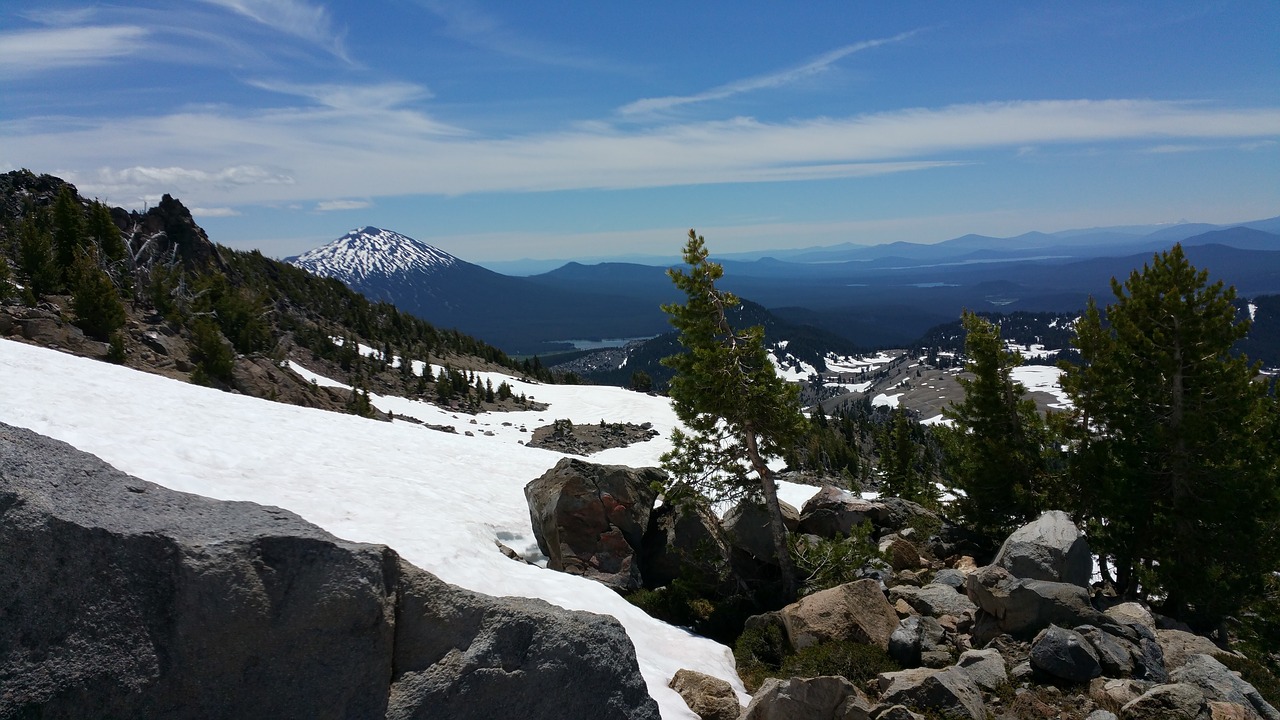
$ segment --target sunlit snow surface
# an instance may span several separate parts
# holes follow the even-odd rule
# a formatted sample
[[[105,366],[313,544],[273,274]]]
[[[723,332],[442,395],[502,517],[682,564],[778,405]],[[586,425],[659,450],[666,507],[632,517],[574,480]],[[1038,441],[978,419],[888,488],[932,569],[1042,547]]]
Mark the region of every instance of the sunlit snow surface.
[[[474,417],[403,399],[370,396],[378,408],[458,428],[456,435],[401,421],[388,423],[230,394],[7,340],[0,340],[0,383],[4,388],[0,421],[54,437],[96,455],[123,471],[170,488],[226,500],[245,500],[287,508],[342,538],[389,545],[411,562],[454,584],[489,594],[536,597],[564,607],[613,615],[623,624],[636,647],[642,673],[665,718],[696,718],[666,683],[682,667],[724,678],[743,694],[728,648],[654,620],[599,583],[511,561],[496,550],[496,539],[522,552],[534,545],[523,486],[557,463],[561,454],[522,445],[534,428],[562,417],[577,423],[650,421],[662,436],[652,441],[592,455],[592,462],[655,466],[676,420],[667,400],[609,387],[536,385],[482,373],[496,385],[506,379],[517,393],[551,404],[546,411],[478,415]],[[816,489],[785,486],[783,496],[798,506]]]
[[[1072,406],[1068,397],[1061,387],[1059,381],[1063,371],[1055,366],[1031,365],[1033,366],[1021,366],[1013,369],[1010,373],[1012,380],[1023,384],[1029,392],[1043,392],[1053,395],[1058,402],[1049,404],[1050,408],[1062,410],[1071,408]]]

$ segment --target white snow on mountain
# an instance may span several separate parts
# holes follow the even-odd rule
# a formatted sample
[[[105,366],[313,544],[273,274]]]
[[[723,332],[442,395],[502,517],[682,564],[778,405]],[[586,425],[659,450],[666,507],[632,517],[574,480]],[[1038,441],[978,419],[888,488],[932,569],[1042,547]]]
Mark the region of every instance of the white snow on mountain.
[[[677,420],[667,399],[610,387],[541,385],[487,372],[480,375],[550,405],[546,410],[471,416],[408,399],[370,394],[371,401],[382,410],[456,428],[457,434],[436,431],[408,421],[383,422],[230,394],[17,342],[0,339],[0,375],[6,387],[0,422],[31,429],[97,455],[120,470],[173,489],[226,500],[244,500],[287,508],[336,535],[349,540],[387,544],[415,564],[454,584],[489,594],[540,598],[563,607],[612,615],[623,624],[636,647],[641,671],[665,718],[697,718],[666,684],[682,666],[724,678],[746,699],[729,648],[653,619],[601,583],[512,561],[497,551],[496,540],[523,553],[537,550],[522,487],[564,457],[560,453],[524,446],[533,429],[565,417],[576,423],[651,422],[662,435],[651,441],[592,455],[591,462],[640,466],[656,466]],[[784,483],[781,494],[798,507],[817,489]],[[322,384],[338,384],[296,365],[298,372]]]
[[[348,284],[357,284],[369,278],[400,276],[408,272],[437,272],[460,263],[459,259],[433,246],[393,231],[367,226],[352,231],[334,241],[286,261],[319,276],[339,278]]]

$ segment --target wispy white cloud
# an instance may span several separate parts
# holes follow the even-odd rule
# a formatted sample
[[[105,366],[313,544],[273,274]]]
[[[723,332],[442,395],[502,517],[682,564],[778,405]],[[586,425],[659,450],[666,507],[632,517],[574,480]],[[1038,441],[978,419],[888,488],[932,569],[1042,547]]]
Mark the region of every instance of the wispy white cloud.
[[[51,69],[89,65],[132,54],[142,49],[141,42],[149,34],[145,28],[130,25],[53,28],[0,33],[0,75],[18,76]]]
[[[203,0],[208,3],[224,7],[278,31],[319,45],[343,60],[349,60],[345,47],[343,33],[335,31],[329,11],[324,6],[309,3],[302,0]]]
[[[338,196],[370,198],[416,194],[457,195],[477,192],[659,187],[703,184],[796,181],[930,170],[962,163],[993,162],[1023,147],[1082,146],[1105,151],[1114,144],[1128,142],[1180,144],[1267,141],[1280,137],[1280,108],[1228,108],[1197,104],[1138,100],[1077,100],[973,104],[771,124],[751,119],[674,124],[631,131],[597,123],[560,132],[498,138],[438,133],[438,123],[419,111],[397,108],[360,112],[338,111],[327,105],[242,113],[216,108],[167,116],[104,121],[97,126],[56,128],[27,120],[0,124],[0,137],[9,148],[21,148],[10,160],[33,168],[72,168],[77,182],[93,193],[123,203],[147,193],[180,191],[195,204],[210,206],[317,201]],[[1002,149],[997,159],[982,153]]]
[[[346,211],[364,209],[372,206],[372,202],[359,200],[333,200],[318,202],[314,209],[319,212]]]
[[[189,210],[195,218],[213,218],[236,217],[242,214],[235,209],[228,207],[220,207],[206,208],[194,207]]]
[[[618,109],[619,114],[626,116],[647,114],[669,110],[679,106],[727,98],[744,93],[789,85],[801,80],[827,71],[838,61],[855,53],[889,44],[901,42],[917,34],[919,29],[891,37],[853,43],[820,55],[799,66],[775,72],[735,81],[692,95],[640,99]]]
[[[444,24],[444,33],[464,42],[491,52],[548,66],[595,70],[619,70],[612,61],[598,57],[587,57],[577,50],[556,45],[535,39],[512,28],[499,17],[468,0],[418,0],[418,4],[439,18]]]
[[[305,98],[335,109],[346,110],[376,110],[394,108],[416,100],[426,99],[432,96],[429,90],[419,85],[401,82],[394,82],[365,85],[333,84],[302,84],[253,79],[249,84],[264,90]]]
[[[93,7],[59,9],[47,8],[33,8],[17,13],[23,18],[42,25],[55,26],[84,25],[97,14],[97,9]]]

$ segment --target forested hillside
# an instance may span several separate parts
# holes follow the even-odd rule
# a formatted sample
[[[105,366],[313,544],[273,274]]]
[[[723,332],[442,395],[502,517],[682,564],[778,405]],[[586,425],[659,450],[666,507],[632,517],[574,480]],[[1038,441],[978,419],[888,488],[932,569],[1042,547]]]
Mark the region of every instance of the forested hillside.
[[[239,252],[211,242],[181,202],[167,195],[145,213],[129,212],[80,197],[75,187],[55,177],[22,170],[0,175],[0,302],[4,303],[0,334],[228,390],[299,404],[373,414],[366,397],[369,389],[391,389],[472,409],[501,403],[488,388],[474,388],[469,371],[492,367],[551,381],[551,374],[528,363],[517,363],[500,350],[456,331],[439,329],[386,303],[372,302],[337,281],[319,278],[256,252]],[[302,360],[355,388],[355,392],[314,386],[286,369],[288,359]],[[394,361],[398,357],[445,366],[439,377],[418,377],[413,364]]]

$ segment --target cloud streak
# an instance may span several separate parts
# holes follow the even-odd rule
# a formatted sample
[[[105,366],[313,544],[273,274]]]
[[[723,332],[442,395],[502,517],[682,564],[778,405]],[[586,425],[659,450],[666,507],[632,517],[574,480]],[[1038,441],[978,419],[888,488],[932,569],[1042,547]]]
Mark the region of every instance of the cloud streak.
[[[680,106],[728,98],[745,93],[789,85],[805,78],[825,72],[839,60],[858,52],[906,40],[921,31],[915,30],[890,37],[854,43],[825,53],[800,66],[776,72],[735,81],[692,95],[640,99],[619,108],[617,112],[624,116],[644,115],[670,110]]]
[[[1226,108],[1195,104],[1138,100],[1076,100],[972,104],[770,124],[751,119],[676,124],[630,132],[602,124],[561,132],[497,138],[438,133],[438,123],[421,113],[392,106],[353,113],[327,107],[277,109],[246,114],[212,110],[156,117],[106,121],[94,127],[72,126],[59,130],[30,120],[0,125],[6,146],[23,150],[13,161],[32,167],[62,169],[91,192],[121,203],[161,192],[178,192],[205,207],[278,202],[316,202],[337,196],[373,198],[419,194],[450,196],[470,193],[666,187],[706,184],[799,181],[921,171],[992,161],[1024,146],[1086,145],[1092,148],[1118,143],[1173,144],[1270,141],[1280,136],[1280,108]]]
[[[132,54],[142,49],[140,43],[148,36],[148,30],[131,24],[87,27],[66,27],[21,31],[0,34],[0,76],[14,76],[32,74],[47,70],[95,64]]]
[[[364,209],[372,206],[372,202],[355,200],[332,200],[319,202],[315,207],[315,212],[323,212],[344,211]]]
[[[323,5],[315,5],[299,0],[203,0],[208,3],[226,8],[282,33],[294,36],[322,47],[343,60],[349,60],[344,44],[343,35],[335,30],[328,10]]]

